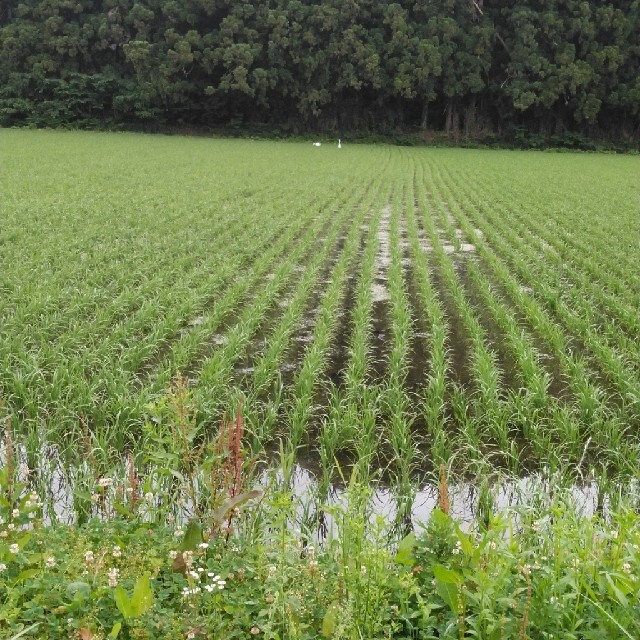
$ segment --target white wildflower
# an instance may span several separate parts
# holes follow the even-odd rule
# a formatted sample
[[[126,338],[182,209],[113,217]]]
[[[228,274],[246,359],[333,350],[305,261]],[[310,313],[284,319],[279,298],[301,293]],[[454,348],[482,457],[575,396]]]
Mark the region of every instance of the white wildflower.
[[[182,557],[187,568],[190,568],[193,562],[193,551],[188,550],[182,553]]]
[[[52,556],[47,558],[46,563],[45,563],[47,568],[54,568],[56,565],[56,561],[55,557]]]
[[[18,554],[19,552],[19,545],[14,543],[9,546],[9,549],[10,553],[14,554]]]
[[[108,583],[109,587],[113,588],[117,586],[117,582],[119,573],[119,569],[115,568],[111,568],[108,572]]]

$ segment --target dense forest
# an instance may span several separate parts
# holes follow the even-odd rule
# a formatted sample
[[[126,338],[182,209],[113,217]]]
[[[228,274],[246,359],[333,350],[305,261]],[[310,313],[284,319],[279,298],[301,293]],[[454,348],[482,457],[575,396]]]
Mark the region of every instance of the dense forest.
[[[0,125],[107,127],[268,127],[285,131],[445,131],[455,138],[487,138],[505,136],[590,136],[632,142],[640,137],[640,0],[529,0],[269,0],[0,0]]]

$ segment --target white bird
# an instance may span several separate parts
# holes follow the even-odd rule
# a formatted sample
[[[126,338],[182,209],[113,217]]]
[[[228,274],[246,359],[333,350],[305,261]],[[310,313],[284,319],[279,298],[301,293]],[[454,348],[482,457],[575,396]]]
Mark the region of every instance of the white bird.
[[[338,143],[338,148],[341,149],[341,141],[339,138]]]
[[[321,145],[321,143],[319,142],[314,142],[313,145],[315,147],[320,147]]]

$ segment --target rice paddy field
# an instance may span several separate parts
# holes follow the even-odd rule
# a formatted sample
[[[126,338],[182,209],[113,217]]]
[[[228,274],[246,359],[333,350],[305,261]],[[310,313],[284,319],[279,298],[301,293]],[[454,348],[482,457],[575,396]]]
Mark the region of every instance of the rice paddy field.
[[[0,145],[0,638],[161,639],[208,638],[462,640],[640,638],[640,225],[638,156],[361,145],[169,137],[132,134],[2,130]]]
[[[224,413],[235,413],[240,401],[253,453],[285,450],[313,480],[328,488],[355,466],[361,479],[379,479],[409,495],[437,477],[441,463],[459,480],[560,471],[574,481],[633,477],[638,471],[640,424],[640,228],[637,157],[355,145],[295,143],[110,134],[4,130],[2,134],[0,386],[3,408],[28,463],[50,484],[53,467],[77,465],[90,446],[107,469],[128,453],[145,451],[152,424],[161,422],[162,403],[180,375],[191,391],[199,438],[216,431]]]

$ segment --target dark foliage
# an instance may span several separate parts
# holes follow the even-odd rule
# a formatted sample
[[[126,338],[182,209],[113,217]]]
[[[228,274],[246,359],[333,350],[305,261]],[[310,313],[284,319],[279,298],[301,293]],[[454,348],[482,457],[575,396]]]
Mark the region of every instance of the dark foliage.
[[[0,125],[163,128],[266,127],[285,133],[308,131],[399,133],[425,130],[444,131],[455,140],[506,140],[520,146],[557,145],[588,149],[594,137],[630,143],[640,138],[640,0],[589,2],[582,0],[489,1],[477,0],[275,0],[1,0],[0,5]]]

